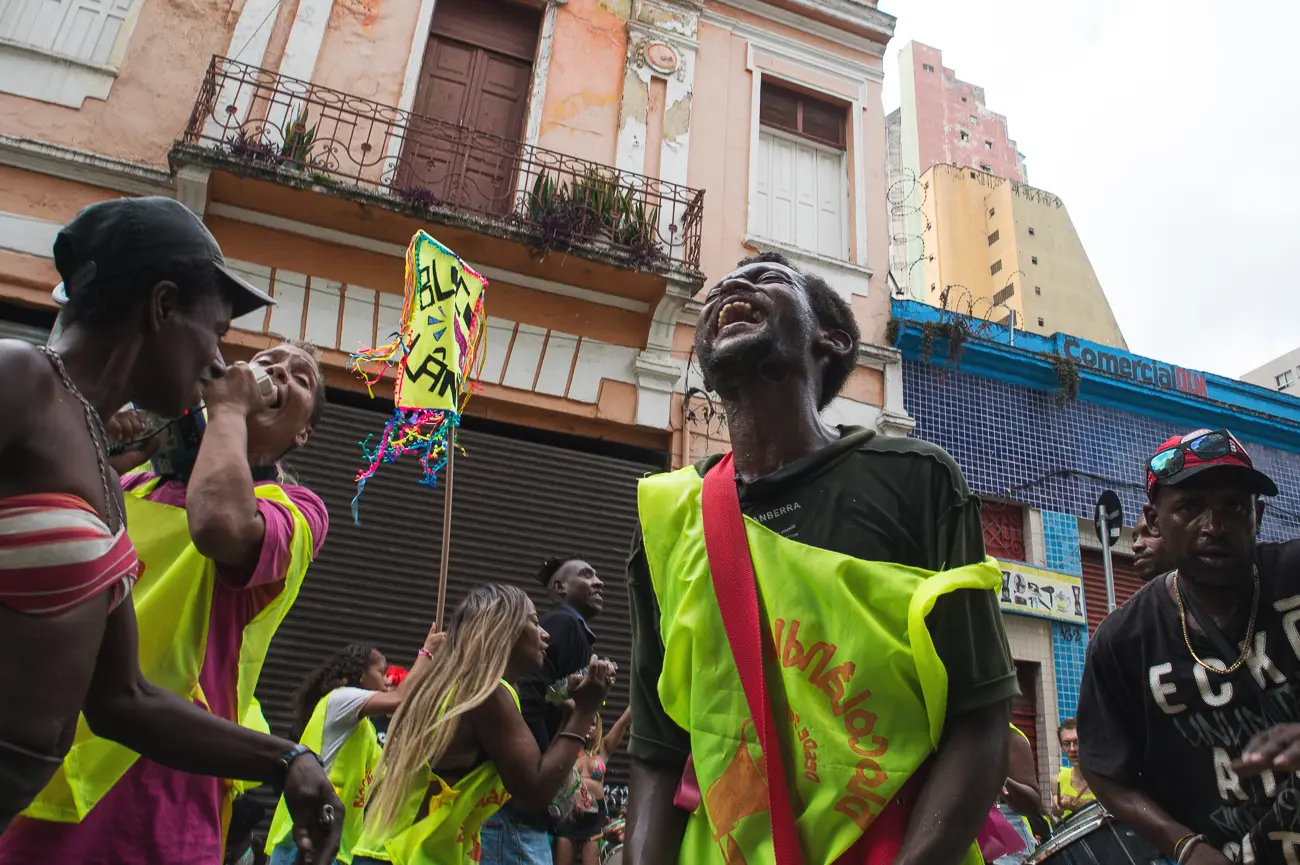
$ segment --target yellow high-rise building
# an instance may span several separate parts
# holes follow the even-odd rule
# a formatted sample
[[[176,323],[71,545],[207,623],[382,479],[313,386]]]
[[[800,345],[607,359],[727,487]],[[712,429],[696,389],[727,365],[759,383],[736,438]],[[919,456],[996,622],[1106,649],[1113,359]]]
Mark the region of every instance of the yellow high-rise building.
[[[923,286],[913,286],[913,294],[928,303],[1044,335],[1062,332],[1126,350],[1126,342],[1062,200],[1051,193],[981,171],[943,164],[925,170],[920,179],[923,225],[922,262],[912,268],[912,278],[923,277]]]

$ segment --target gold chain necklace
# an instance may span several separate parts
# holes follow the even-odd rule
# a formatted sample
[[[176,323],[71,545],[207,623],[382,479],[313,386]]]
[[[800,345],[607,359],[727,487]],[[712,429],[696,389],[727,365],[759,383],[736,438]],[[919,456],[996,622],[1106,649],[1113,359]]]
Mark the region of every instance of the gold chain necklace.
[[[1260,593],[1260,579],[1257,566],[1253,566],[1254,583],[1252,604],[1245,638],[1241,654],[1234,663],[1224,669],[1209,665],[1199,657],[1191,646],[1186,612],[1181,595],[1179,571],[1174,572],[1175,585],[1174,590],[1176,603],[1179,611],[1185,645],[1196,663],[1208,671],[1226,675],[1234,672],[1242,666],[1248,658],[1253,640]]]

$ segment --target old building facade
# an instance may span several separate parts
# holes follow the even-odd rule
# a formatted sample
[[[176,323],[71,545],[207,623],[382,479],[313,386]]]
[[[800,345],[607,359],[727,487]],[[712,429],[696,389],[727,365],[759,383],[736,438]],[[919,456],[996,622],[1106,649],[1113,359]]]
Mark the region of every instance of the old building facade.
[[[694,460],[726,440],[689,357],[701,289],[748,253],[777,249],[824,275],[852,304],[864,334],[859,367],[827,417],[896,434],[909,432],[898,352],[881,345],[888,315],[882,58],[894,21],[870,0],[371,0],[13,0],[0,11],[0,330],[42,340],[53,318],[51,243],[59,228],[90,202],[128,195],[172,195],[203,217],[235,267],[273,293],[279,305],[237,321],[224,345],[227,359],[240,359],[282,338],[307,338],[324,352],[331,405],[311,444],[294,459],[301,478],[323,495],[334,518],[330,538],[272,652],[263,683],[269,717],[281,724],[295,678],[318,657],[348,639],[373,638],[398,658],[416,647],[431,616],[442,500],[397,466],[368,486],[358,526],[348,518],[360,441],[382,423],[391,389],[372,400],[345,367],[350,351],[386,338],[398,324],[406,243],[423,227],[487,276],[488,357],[460,439],[466,451],[456,479],[451,601],[483,579],[528,582],[544,556],[576,552],[611,578],[620,571],[635,520],[634,480],[645,472]],[[604,627],[611,657],[627,661],[626,598],[613,578]]]

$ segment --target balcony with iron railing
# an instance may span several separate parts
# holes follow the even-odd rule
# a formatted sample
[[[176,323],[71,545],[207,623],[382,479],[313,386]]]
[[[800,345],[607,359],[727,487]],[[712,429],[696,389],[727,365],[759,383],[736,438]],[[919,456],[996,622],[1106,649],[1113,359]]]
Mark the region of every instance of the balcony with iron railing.
[[[566,252],[633,270],[679,276],[698,282],[704,192],[387,106],[377,102],[218,56],[212,59],[184,133],[171,152],[173,166],[195,163],[381,206],[425,220],[518,240],[537,253]]]

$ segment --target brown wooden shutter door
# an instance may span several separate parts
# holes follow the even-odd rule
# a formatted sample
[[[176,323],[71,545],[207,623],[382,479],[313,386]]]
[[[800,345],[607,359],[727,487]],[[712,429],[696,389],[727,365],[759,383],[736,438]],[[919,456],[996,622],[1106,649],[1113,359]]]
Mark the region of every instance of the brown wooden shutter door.
[[[418,88],[397,185],[429,188],[443,202],[486,213],[508,212],[513,204],[512,188],[519,156],[513,142],[521,137],[531,84],[533,58],[540,27],[540,10],[491,0],[440,0],[435,10]],[[421,123],[420,116],[451,125]]]

